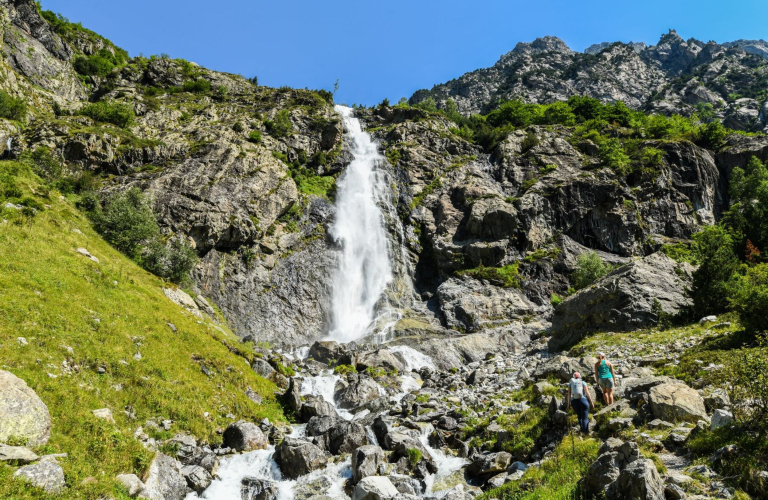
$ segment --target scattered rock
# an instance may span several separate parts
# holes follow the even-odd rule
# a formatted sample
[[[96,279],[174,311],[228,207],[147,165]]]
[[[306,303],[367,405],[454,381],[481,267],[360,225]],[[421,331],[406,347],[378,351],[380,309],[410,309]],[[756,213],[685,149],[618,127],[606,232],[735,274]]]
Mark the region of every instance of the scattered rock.
[[[181,473],[181,464],[176,460],[163,454],[158,452],[155,457],[150,466],[145,483],[145,489],[143,495],[150,500],[182,500],[186,497],[187,487],[187,481]]]
[[[378,446],[370,445],[360,447],[352,453],[351,459],[353,475],[353,483],[357,483],[363,478],[376,475],[380,464],[384,463],[384,455],[383,450]]]
[[[247,477],[242,479],[241,484],[241,500],[276,500],[279,494],[278,483],[271,481]]]
[[[701,419],[708,420],[703,398],[698,392],[683,383],[676,381],[669,383],[665,383],[651,388],[649,394],[650,405],[654,416],[663,420],[674,422],[685,421],[694,423]]]
[[[713,413],[711,421],[711,429],[713,430],[730,425],[733,421],[733,414],[728,411],[720,409],[716,409]]]
[[[10,446],[0,443],[0,462],[7,462],[15,464],[26,464],[37,460],[40,458],[31,450],[24,447]]]
[[[377,476],[369,476],[362,479],[358,482],[352,495],[352,500],[383,500],[392,499],[398,496],[399,492],[387,477]]]
[[[181,471],[182,476],[186,479],[187,484],[191,489],[200,494],[209,487],[212,481],[212,477],[208,470],[203,467],[196,465],[189,465],[182,468]]]
[[[223,439],[224,445],[237,451],[250,451],[262,449],[267,449],[268,441],[259,427],[253,423],[242,420],[230,424],[226,429],[223,435]]]
[[[114,424],[115,422],[111,410],[107,408],[100,409],[94,410],[93,409],[92,414],[97,418],[105,420],[110,423]]]
[[[291,479],[295,479],[306,474],[323,467],[327,464],[327,458],[321,449],[312,443],[298,439],[286,437],[277,448],[274,457],[280,468],[284,477]]]
[[[144,491],[145,487],[144,483],[140,479],[139,477],[134,474],[121,474],[116,477],[116,480],[128,491],[128,495],[132,498],[135,498]]]
[[[13,475],[17,478],[27,481],[34,486],[42,489],[48,493],[55,494],[61,494],[66,488],[64,473],[61,467],[54,461],[48,461],[41,461],[37,463],[19,468]]]

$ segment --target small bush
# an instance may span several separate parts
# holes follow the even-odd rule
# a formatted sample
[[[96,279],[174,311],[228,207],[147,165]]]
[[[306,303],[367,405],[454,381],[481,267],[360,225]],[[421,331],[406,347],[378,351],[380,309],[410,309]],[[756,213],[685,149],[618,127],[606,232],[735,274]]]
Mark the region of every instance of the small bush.
[[[602,142],[599,148],[599,155],[603,165],[609,168],[621,176],[627,175],[630,171],[631,162],[630,158],[626,153],[620,141],[615,138],[611,138]]]
[[[244,131],[244,127],[241,122],[237,122],[233,125],[232,130],[238,133],[242,133]]]
[[[95,54],[90,56],[77,56],[73,62],[73,66],[76,72],[82,75],[93,76],[99,76],[104,77],[110,74],[115,67],[115,64],[110,59],[99,54]]]
[[[768,295],[768,264],[761,263],[747,269],[746,275],[735,278],[731,300],[731,306],[739,313],[741,325],[750,333],[755,333],[768,331]],[[768,424],[768,418],[765,423]]]
[[[207,80],[199,78],[200,79],[191,80],[184,83],[183,87],[183,91],[187,92],[196,93],[206,93],[211,91],[211,83]]]
[[[140,263],[143,267],[154,274],[177,284],[183,284],[189,281],[190,274],[198,262],[197,253],[185,239],[175,239],[169,246],[156,239],[149,243],[141,258]]]
[[[564,300],[558,295],[553,293],[551,296],[551,304],[553,307],[557,307]]]
[[[249,133],[248,137],[249,141],[254,143],[256,144],[260,144],[263,140],[261,132],[257,130],[254,130]]]
[[[407,448],[406,453],[409,465],[413,468],[417,466],[421,461],[423,457],[422,453],[419,449],[415,448]]]
[[[4,91],[0,90],[0,118],[3,118],[11,120],[22,121],[26,118],[27,112],[27,103],[22,99],[13,97]]]
[[[123,128],[129,127],[135,119],[135,114],[132,108],[124,104],[106,101],[95,102],[88,104],[78,111],[79,115],[87,116],[98,122],[110,123]]]
[[[334,368],[334,373],[340,375],[345,375],[351,373],[357,373],[356,367],[351,365],[339,365]]]
[[[699,266],[693,274],[692,294],[694,312],[698,317],[725,312],[729,307],[729,298],[733,285],[733,277],[739,267],[739,262],[734,251],[734,244],[733,237],[728,230],[720,226],[711,226],[694,236],[693,252]]]
[[[122,193],[115,194],[106,199],[103,210],[94,210],[89,215],[94,223],[95,228],[116,248],[127,255],[138,260],[142,243],[146,243],[158,236],[159,230],[154,214],[151,209],[149,202],[141,191],[134,187]]]
[[[265,120],[264,123],[268,133],[274,137],[279,138],[288,136],[292,132],[293,128],[290,118],[290,114],[288,110],[285,109],[278,112],[274,120]]]
[[[579,255],[577,259],[577,264],[572,276],[572,282],[575,289],[578,290],[585,288],[607,274],[611,270],[611,266],[607,264],[598,256],[596,252],[590,252]]]
[[[63,167],[62,163],[52,155],[50,149],[44,146],[40,146],[30,153],[23,155],[23,159],[27,160],[31,165],[35,173],[42,178],[49,181],[53,181],[58,179],[62,176]]]

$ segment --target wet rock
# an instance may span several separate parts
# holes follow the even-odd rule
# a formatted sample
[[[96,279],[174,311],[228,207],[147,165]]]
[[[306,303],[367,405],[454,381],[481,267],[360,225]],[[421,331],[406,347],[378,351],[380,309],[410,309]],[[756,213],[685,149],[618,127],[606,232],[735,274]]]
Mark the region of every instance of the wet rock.
[[[329,443],[329,433],[339,421],[337,417],[329,415],[312,417],[307,424],[306,429],[306,435],[314,438],[313,442],[323,449],[328,449]]]
[[[233,423],[228,426],[223,435],[223,439],[224,445],[237,451],[250,451],[262,449],[267,449],[268,441],[259,427],[253,423],[242,420]]]
[[[26,481],[32,485],[52,494],[60,494],[65,490],[66,486],[63,469],[53,460],[47,460],[22,467],[15,471],[13,477]]]
[[[38,446],[47,443],[50,436],[51,426],[51,418],[47,407],[32,389],[21,379],[7,371],[0,370],[0,442],[5,442],[12,437],[25,440],[29,446]]]
[[[381,368],[388,372],[395,371],[399,373],[404,371],[405,367],[390,350],[384,348],[359,354],[356,360],[356,367],[359,372],[363,372],[368,368]]]
[[[361,376],[348,385],[334,394],[334,398],[339,408],[346,409],[356,408],[380,397],[382,392],[381,387],[371,378]]]
[[[302,401],[300,393],[299,384],[297,383],[295,378],[291,378],[287,389],[282,396],[283,402],[289,410],[298,416],[300,413],[302,405]]]
[[[300,421],[307,423],[312,417],[319,416],[330,416],[337,417],[338,415],[333,405],[320,396],[308,395],[304,397],[300,411]]]
[[[362,479],[358,482],[352,495],[352,500],[385,500],[392,499],[397,496],[399,492],[387,477],[377,476],[369,476]]]
[[[276,500],[279,495],[278,483],[271,481],[247,477],[242,479],[241,484],[241,500]]]
[[[281,444],[277,446],[274,458],[281,470],[284,476],[289,479],[295,479],[323,467],[327,464],[327,458],[321,449],[315,445],[306,441],[286,437]]]
[[[351,460],[353,476],[353,483],[356,483],[365,477],[376,475],[380,464],[384,463],[384,455],[383,450],[378,446],[370,445],[360,447],[352,452]]]
[[[650,389],[649,395],[651,408],[654,416],[663,420],[672,422],[685,421],[694,423],[701,419],[706,420],[708,419],[703,399],[699,393],[693,389],[682,383],[675,382],[658,385]]]
[[[368,443],[365,428],[357,422],[341,421],[330,430],[328,438],[328,450],[335,455],[347,453],[351,453],[358,448]]]
[[[181,471],[182,476],[186,479],[187,484],[191,489],[200,494],[209,487],[212,481],[212,477],[208,470],[200,466],[193,465],[189,465],[182,468]]]
[[[309,348],[308,357],[320,362],[328,364],[333,361],[338,361],[345,352],[345,349],[335,341],[317,341]]]
[[[181,473],[181,464],[177,461],[161,453],[157,453],[150,466],[145,483],[145,490],[143,495],[150,500],[183,500],[186,496],[187,486],[187,482]]]

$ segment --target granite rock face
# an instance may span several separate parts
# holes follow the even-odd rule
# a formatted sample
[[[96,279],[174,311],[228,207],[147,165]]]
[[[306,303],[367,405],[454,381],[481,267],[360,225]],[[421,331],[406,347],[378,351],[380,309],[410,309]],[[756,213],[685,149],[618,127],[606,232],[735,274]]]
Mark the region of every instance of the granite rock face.
[[[24,381],[9,372],[0,370],[0,442],[4,442],[12,437],[18,439],[26,440],[29,446],[41,446],[49,441],[51,429],[51,418],[47,406]]]

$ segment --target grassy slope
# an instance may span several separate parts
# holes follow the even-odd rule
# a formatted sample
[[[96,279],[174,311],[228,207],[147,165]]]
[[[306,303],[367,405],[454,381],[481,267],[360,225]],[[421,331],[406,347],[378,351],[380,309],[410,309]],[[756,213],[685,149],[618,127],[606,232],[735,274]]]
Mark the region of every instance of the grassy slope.
[[[16,183],[42,203],[51,205],[31,218],[22,216],[19,211],[0,208],[0,369],[8,370],[26,381],[49,407],[53,420],[52,439],[39,453],[69,453],[69,457],[61,461],[69,489],[63,498],[96,498],[104,492],[123,499],[113,480],[116,474],[130,472],[143,473],[152,457],[133,437],[133,432],[149,418],[161,417],[175,420],[171,432],[156,436],[162,438],[184,430],[212,443],[218,440],[216,430],[228,425],[227,414],[253,420],[268,417],[273,420],[284,418],[273,396],[274,385],[255,375],[244,358],[231,353],[222,342],[234,345],[238,340],[226,329],[213,324],[209,319],[200,320],[165,298],[162,281],[146,272],[102,240],[72,203],[53,191],[47,193],[35,176],[22,167],[16,177]],[[0,465],[0,498],[20,500],[49,497],[9,479],[14,468]],[[111,408],[117,424],[112,425],[93,418],[92,409]],[[263,407],[252,403],[243,392],[249,386],[265,398]],[[99,259],[98,265],[75,251],[83,246]],[[0,162],[0,174],[16,167],[8,162]],[[137,418],[131,421],[122,410],[130,405]],[[80,485],[88,476],[96,479],[96,483]],[[211,370],[210,378],[201,372],[201,364]],[[29,345],[21,346],[16,337],[25,337]],[[166,323],[173,323],[179,330],[174,334]],[[99,366],[107,368],[104,374],[96,373]],[[141,361],[133,358],[140,351]]]

